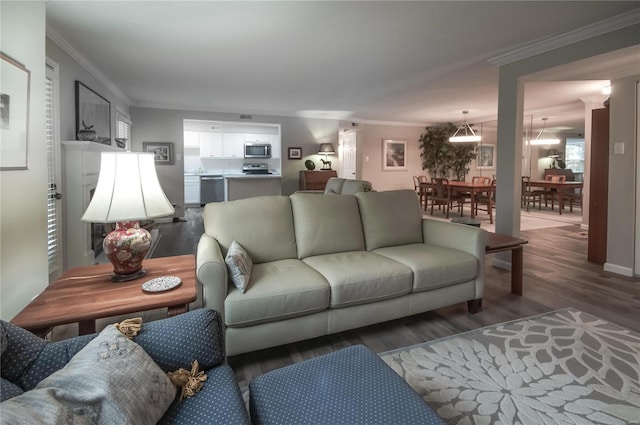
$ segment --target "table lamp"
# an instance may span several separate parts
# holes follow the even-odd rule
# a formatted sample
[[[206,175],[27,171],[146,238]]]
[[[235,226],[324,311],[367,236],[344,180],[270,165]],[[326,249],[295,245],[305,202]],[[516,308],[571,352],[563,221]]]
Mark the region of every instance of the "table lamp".
[[[318,153],[320,154],[324,154],[325,156],[325,160],[320,159],[323,164],[322,169],[323,170],[331,170],[331,161],[328,161],[328,155],[331,154],[331,155],[335,154],[335,150],[332,143],[321,143],[319,149]]]
[[[145,275],[142,263],[151,245],[151,236],[148,231],[139,226],[139,220],[156,218],[173,214],[175,210],[161,188],[156,172],[153,153],[118,152],[102,152],[100,170],[95,192],[83,216],[81,221],[103,223],[116,223],[116,229],[107,235],[103,242],[104,251],[115,269],[111,281],[120,282],[136,279]]]

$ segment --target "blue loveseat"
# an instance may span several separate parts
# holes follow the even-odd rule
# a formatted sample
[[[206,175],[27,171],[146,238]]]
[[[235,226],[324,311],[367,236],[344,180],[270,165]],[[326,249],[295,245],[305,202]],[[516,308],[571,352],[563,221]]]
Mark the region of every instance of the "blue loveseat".
[[[182,315],[143,324],[142,331],[134,339],[151,357],[160,368],[166,372],[181,368],[190,369],[193,360],[198,360],[200,367],[208,376],[208,381],[195,396],[173,403],[161,419],[160,424],[249,424],[250,420],[235,376],[231,368],[225,363],[225,354],[219,313],[212,310],[200,309]],[[1,362],[0,394],[3,401],[35,388],[38,383],[67,364],[73,356],[99,334],[82,336],[57,342],[48,342],[23,329],[2,321],[3,334]]]

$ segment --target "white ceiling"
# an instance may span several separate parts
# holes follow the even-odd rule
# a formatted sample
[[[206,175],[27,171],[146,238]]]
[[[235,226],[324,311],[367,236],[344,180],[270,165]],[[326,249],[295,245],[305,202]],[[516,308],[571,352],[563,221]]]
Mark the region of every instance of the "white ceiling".
[[[102,79],[116,87],[131,106],[190,109],[249,114],[328,117],[360,122],[417,123],[422,125],[462,121],[462,109],[469,109],[469,121],[496,119],[498,70],[488,59],[531,43],[562,34],[639,8],[639,1],[496,1],[388,1],[215,2],[211,1],[72,1],[50,0],[47,6],[48,35],[58,43],[70,46],[102,74]],[[600,94],[605,79],[640,73],[640,36],[639,46],[610,54],[607,59],[584,61],[577,67],[565,67],[538,74],[525,88],[525,110],[537,118],[548,114],[548,126],[582,131],[584,110],[581,98]]]

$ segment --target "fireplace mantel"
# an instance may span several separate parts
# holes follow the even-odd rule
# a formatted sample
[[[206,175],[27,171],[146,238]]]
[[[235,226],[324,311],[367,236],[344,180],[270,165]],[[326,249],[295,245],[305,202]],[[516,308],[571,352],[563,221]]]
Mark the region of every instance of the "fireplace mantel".
[[[107,145],[84,141],[65,141],[61,142],[63,153],[62,162],[64,181],[63,193],[64,205],[63,213],[64,217],[64,236],[65,260],[64,269],[93,264],[95,263],[95,254],[91,246],[91,223],[82,222],[81,218],[90,201],[90,191],[96,187],[100,168],[100,157],[102,152],[122,151],[123,150]]]

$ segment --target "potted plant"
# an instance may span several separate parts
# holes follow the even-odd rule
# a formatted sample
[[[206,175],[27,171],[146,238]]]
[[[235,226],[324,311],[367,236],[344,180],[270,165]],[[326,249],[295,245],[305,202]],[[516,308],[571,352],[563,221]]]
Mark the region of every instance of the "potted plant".
[[[449,137],[456,131],[456,127],[451,123],[438,127],[427,127],[425,133],[420,136],[420,143],[422,163],[422,170],[428,170],[431,177],[454,178],[458,180],[464,181],[466,175],[470,169],[469,165],[476,156],[475,147],[476,143],[453,143],[449,142]]]

